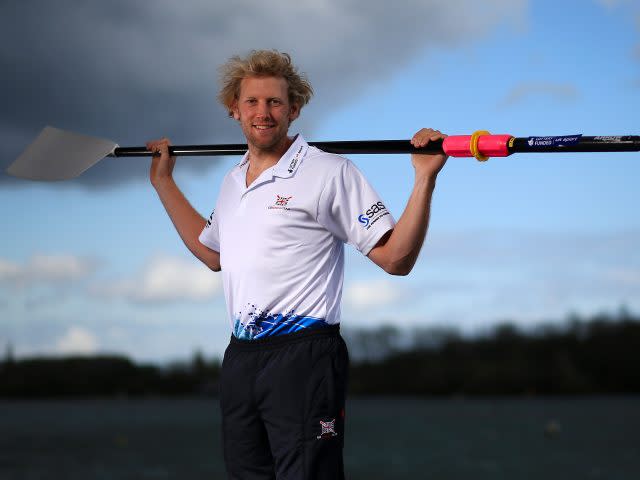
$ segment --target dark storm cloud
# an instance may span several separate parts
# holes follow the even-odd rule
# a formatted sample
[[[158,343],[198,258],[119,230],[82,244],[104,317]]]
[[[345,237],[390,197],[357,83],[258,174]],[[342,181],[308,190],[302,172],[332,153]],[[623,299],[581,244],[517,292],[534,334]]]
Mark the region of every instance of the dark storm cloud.
[[[505,19],[521,20],[527,0],[491,0],[479,3],[472,0],[431,1],[415,0],[394,3],[365,0],[332,0],[255,2],[244,0],[231,2],[118,0],[106,2],[94,0],[29,1],[7,0],[0,5],[3,27],[0,31],[0,89],[3,99],[0,114],[0,166],[3,170],[46,125],[111,139],[122,145],[141,145],[144,140],[165,135],[182,144],[242,141],[239,130],[215,102],[217,66],[234,53],[244,53],[253,48],[276,48],[290,52],[315,85],[316,97],[299,122],[298,128],[308,132],[331,108],[363,93],[369,85],[384,81],[426,48],[449,46],[472,39]],[[103,161],[70,185],[109,185],[147,177],[147,161],[134,161],[125,169],[119,161]],[[211,163],[201,160],[184,163],[196,173]],[[22,185],[2,174],[0,180],[6,185]]]

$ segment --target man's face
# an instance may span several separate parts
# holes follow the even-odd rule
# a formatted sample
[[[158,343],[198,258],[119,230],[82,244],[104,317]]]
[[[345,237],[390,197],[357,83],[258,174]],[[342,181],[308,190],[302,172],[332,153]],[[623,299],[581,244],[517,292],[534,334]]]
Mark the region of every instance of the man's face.
[[[287,144],[287,134],[289,125],[299,114],[299,109],[297,105],[290,105],[288,97],[288,86],[286,80],[281,77],[247,77],[242,80],[239,97],[232,109],[234,118],[240,122],[241,127],[249,145],[260,150],[269,151],[281,149]]]

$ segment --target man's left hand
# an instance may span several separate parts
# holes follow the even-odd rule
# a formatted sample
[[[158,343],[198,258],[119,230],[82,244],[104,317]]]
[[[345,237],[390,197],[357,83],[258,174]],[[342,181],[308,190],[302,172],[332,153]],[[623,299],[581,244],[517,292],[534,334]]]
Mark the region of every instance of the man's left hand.
[[[412,163],[416,171],[416,176],[425,176],[435,178],[445,164],[448,156],[442,152],[437,154],[412,154]],[[440,139],[444,139],[448,136],[440,131],[428,128],[423,128],[415,134],[411,140],[412,145],[416,147],[424,147],[431,141]]]

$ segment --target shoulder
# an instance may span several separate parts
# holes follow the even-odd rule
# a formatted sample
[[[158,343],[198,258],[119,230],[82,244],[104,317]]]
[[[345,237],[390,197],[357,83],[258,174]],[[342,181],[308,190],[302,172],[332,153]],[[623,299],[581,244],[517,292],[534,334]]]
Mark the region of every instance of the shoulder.
[[[232,171],[228,171],[224,176],[222,180],[219,185],[219,189],[220,193],[228,192],[228,190],[232,187],[233,183],[231,180],[232,180]]]
[[[242,170],[244,163],[239,163],[241,164],[236,164],[226,172],[220,184],[223,187],[228,187],[236,183],[233,177],[237,177],[239,175],[243,175]]]
[[[342,170],[351,168],[353,165],[350,160],[340,155],[323,151],[316,147],[310,146],[304,163],[307,170],[314,175],[321,175],[330,176],[339,175]]]

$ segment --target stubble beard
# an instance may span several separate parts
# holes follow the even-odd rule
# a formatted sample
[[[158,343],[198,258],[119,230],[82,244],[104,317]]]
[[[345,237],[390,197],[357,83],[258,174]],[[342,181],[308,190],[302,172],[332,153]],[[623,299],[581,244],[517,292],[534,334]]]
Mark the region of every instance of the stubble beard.
[[[273,137],[261,139],[256,135],[254,135],[252,124],[248,127],[249,131],[244,131],[245,137],[249,146],[258,151],[267,153],[275,152],[281,149],[286,145],[288,138],[288,128],[281,130],[276,127]]]

